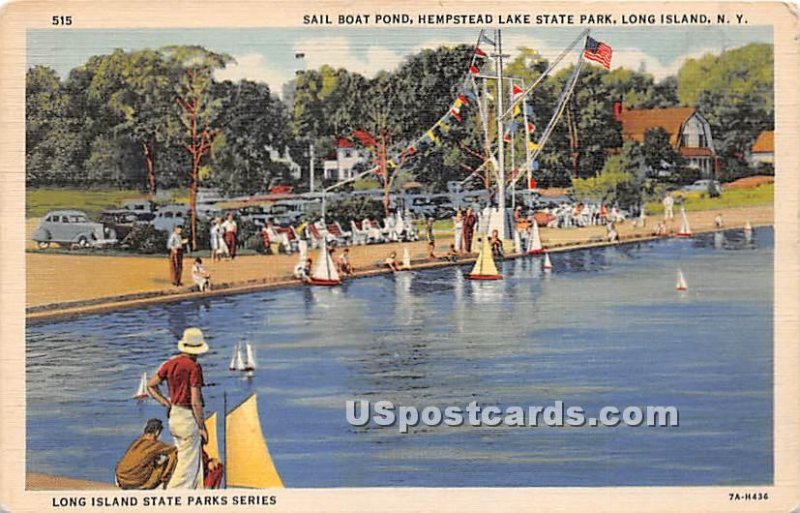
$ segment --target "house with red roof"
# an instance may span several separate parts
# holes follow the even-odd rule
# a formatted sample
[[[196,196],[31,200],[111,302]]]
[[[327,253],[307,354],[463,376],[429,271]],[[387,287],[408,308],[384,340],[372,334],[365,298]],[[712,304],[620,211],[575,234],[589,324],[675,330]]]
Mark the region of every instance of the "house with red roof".
[[[327,180],[335,179],[337,181],[341,181],[353,178],[356,166],[366,161],[366,158],[362,152],[357,150],[353,142],[345,137],[338,137],[335,143],[335,153],[330,154],[323,163],[323,177]]]
[[[751,148],[750,157],[750,161],[752,165],[765,164],[774,164],[774,131],[762,131],[758,136],[755,142]]]
[[[644,143],[645,133],[652,128],[662,128],[668,135],[671,144],[686,161],[688,166],[699,169],[704,178],[708,178],[715,174],[716,155],[713,148],[713,139],[708,121],[694,107],[675,107],[648,109],[625,109],[617,107],[615,111],[615,118],[622,123],[622,136],[624,141],[636,141],[640,143]]]

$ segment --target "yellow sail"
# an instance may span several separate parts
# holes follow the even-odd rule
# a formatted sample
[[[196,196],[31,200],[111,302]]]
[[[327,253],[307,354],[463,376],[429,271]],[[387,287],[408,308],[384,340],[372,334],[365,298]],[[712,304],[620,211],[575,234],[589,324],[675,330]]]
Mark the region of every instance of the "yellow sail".
[[[226,418],[226,482],[228,487],[267,488],[283,487],[282,481],[275,467],[267,447],[259,421],[256,394],[252,394],[241,404],[229,412]]]
[[[215,411],[205,419],[205,425],[208,436],[208,442],[205,446],[204,449],[209,458],[220,460],[218,443],[217,428],[217,415]]]
[[[493,258],[490,244],[488,238],[484,238],[482,245],[482,247],[477,260],[470,274],[473,275],[487,275],[494,276],[499,274]]]

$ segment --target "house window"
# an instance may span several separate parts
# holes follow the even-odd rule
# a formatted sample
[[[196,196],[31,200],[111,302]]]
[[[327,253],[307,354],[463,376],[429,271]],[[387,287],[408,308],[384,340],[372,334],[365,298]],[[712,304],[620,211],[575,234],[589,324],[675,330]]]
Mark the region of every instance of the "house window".
[[[704,148],[708,146],[707,144],[706,135],[703,133],[698,135],[698,146]]]
[[[344,153],[344,157],[347,158],[351,158],[352,156],[352,151],[350,150],[345,150]]]
[[[681,146],[686,147],[690,146],[689,145],[689,134],[683,133],[681,136]]]

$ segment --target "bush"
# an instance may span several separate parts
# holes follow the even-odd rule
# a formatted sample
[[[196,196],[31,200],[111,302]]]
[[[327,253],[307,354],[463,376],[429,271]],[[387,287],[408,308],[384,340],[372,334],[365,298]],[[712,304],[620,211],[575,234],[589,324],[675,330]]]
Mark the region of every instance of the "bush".
[[[340,223],[345,230],[349,230],[349,224],[351,220],[359,221],[365,218],[376,219],[384,218],[384,210],[382,201],[374,198],[366,197],[354,197],[338,201],[328,208],[328,222],[336,221]]]
[[[700,170],[696,168],[684,167],[679,169],[676,175],[675,179],[679,185],[689,185],[694,183],[702,178],[702,174]]]
[[[128,245],[133,251],[144,254],[163,254],[167,253],[167,243],[169,235],[165,232],[157,230],[152,225],[146,224],[135,226],[124,240],[124,244]]]

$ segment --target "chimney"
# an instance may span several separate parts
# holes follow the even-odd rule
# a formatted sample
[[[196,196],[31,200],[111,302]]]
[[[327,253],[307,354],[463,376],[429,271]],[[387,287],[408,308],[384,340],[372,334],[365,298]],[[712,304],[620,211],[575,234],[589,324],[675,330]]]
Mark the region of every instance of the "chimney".
[[[615,101],[613,104],[613,116],[616,121],[620,121],[621,123],[621,115],[623,110],[623,106],[622,101]]]

